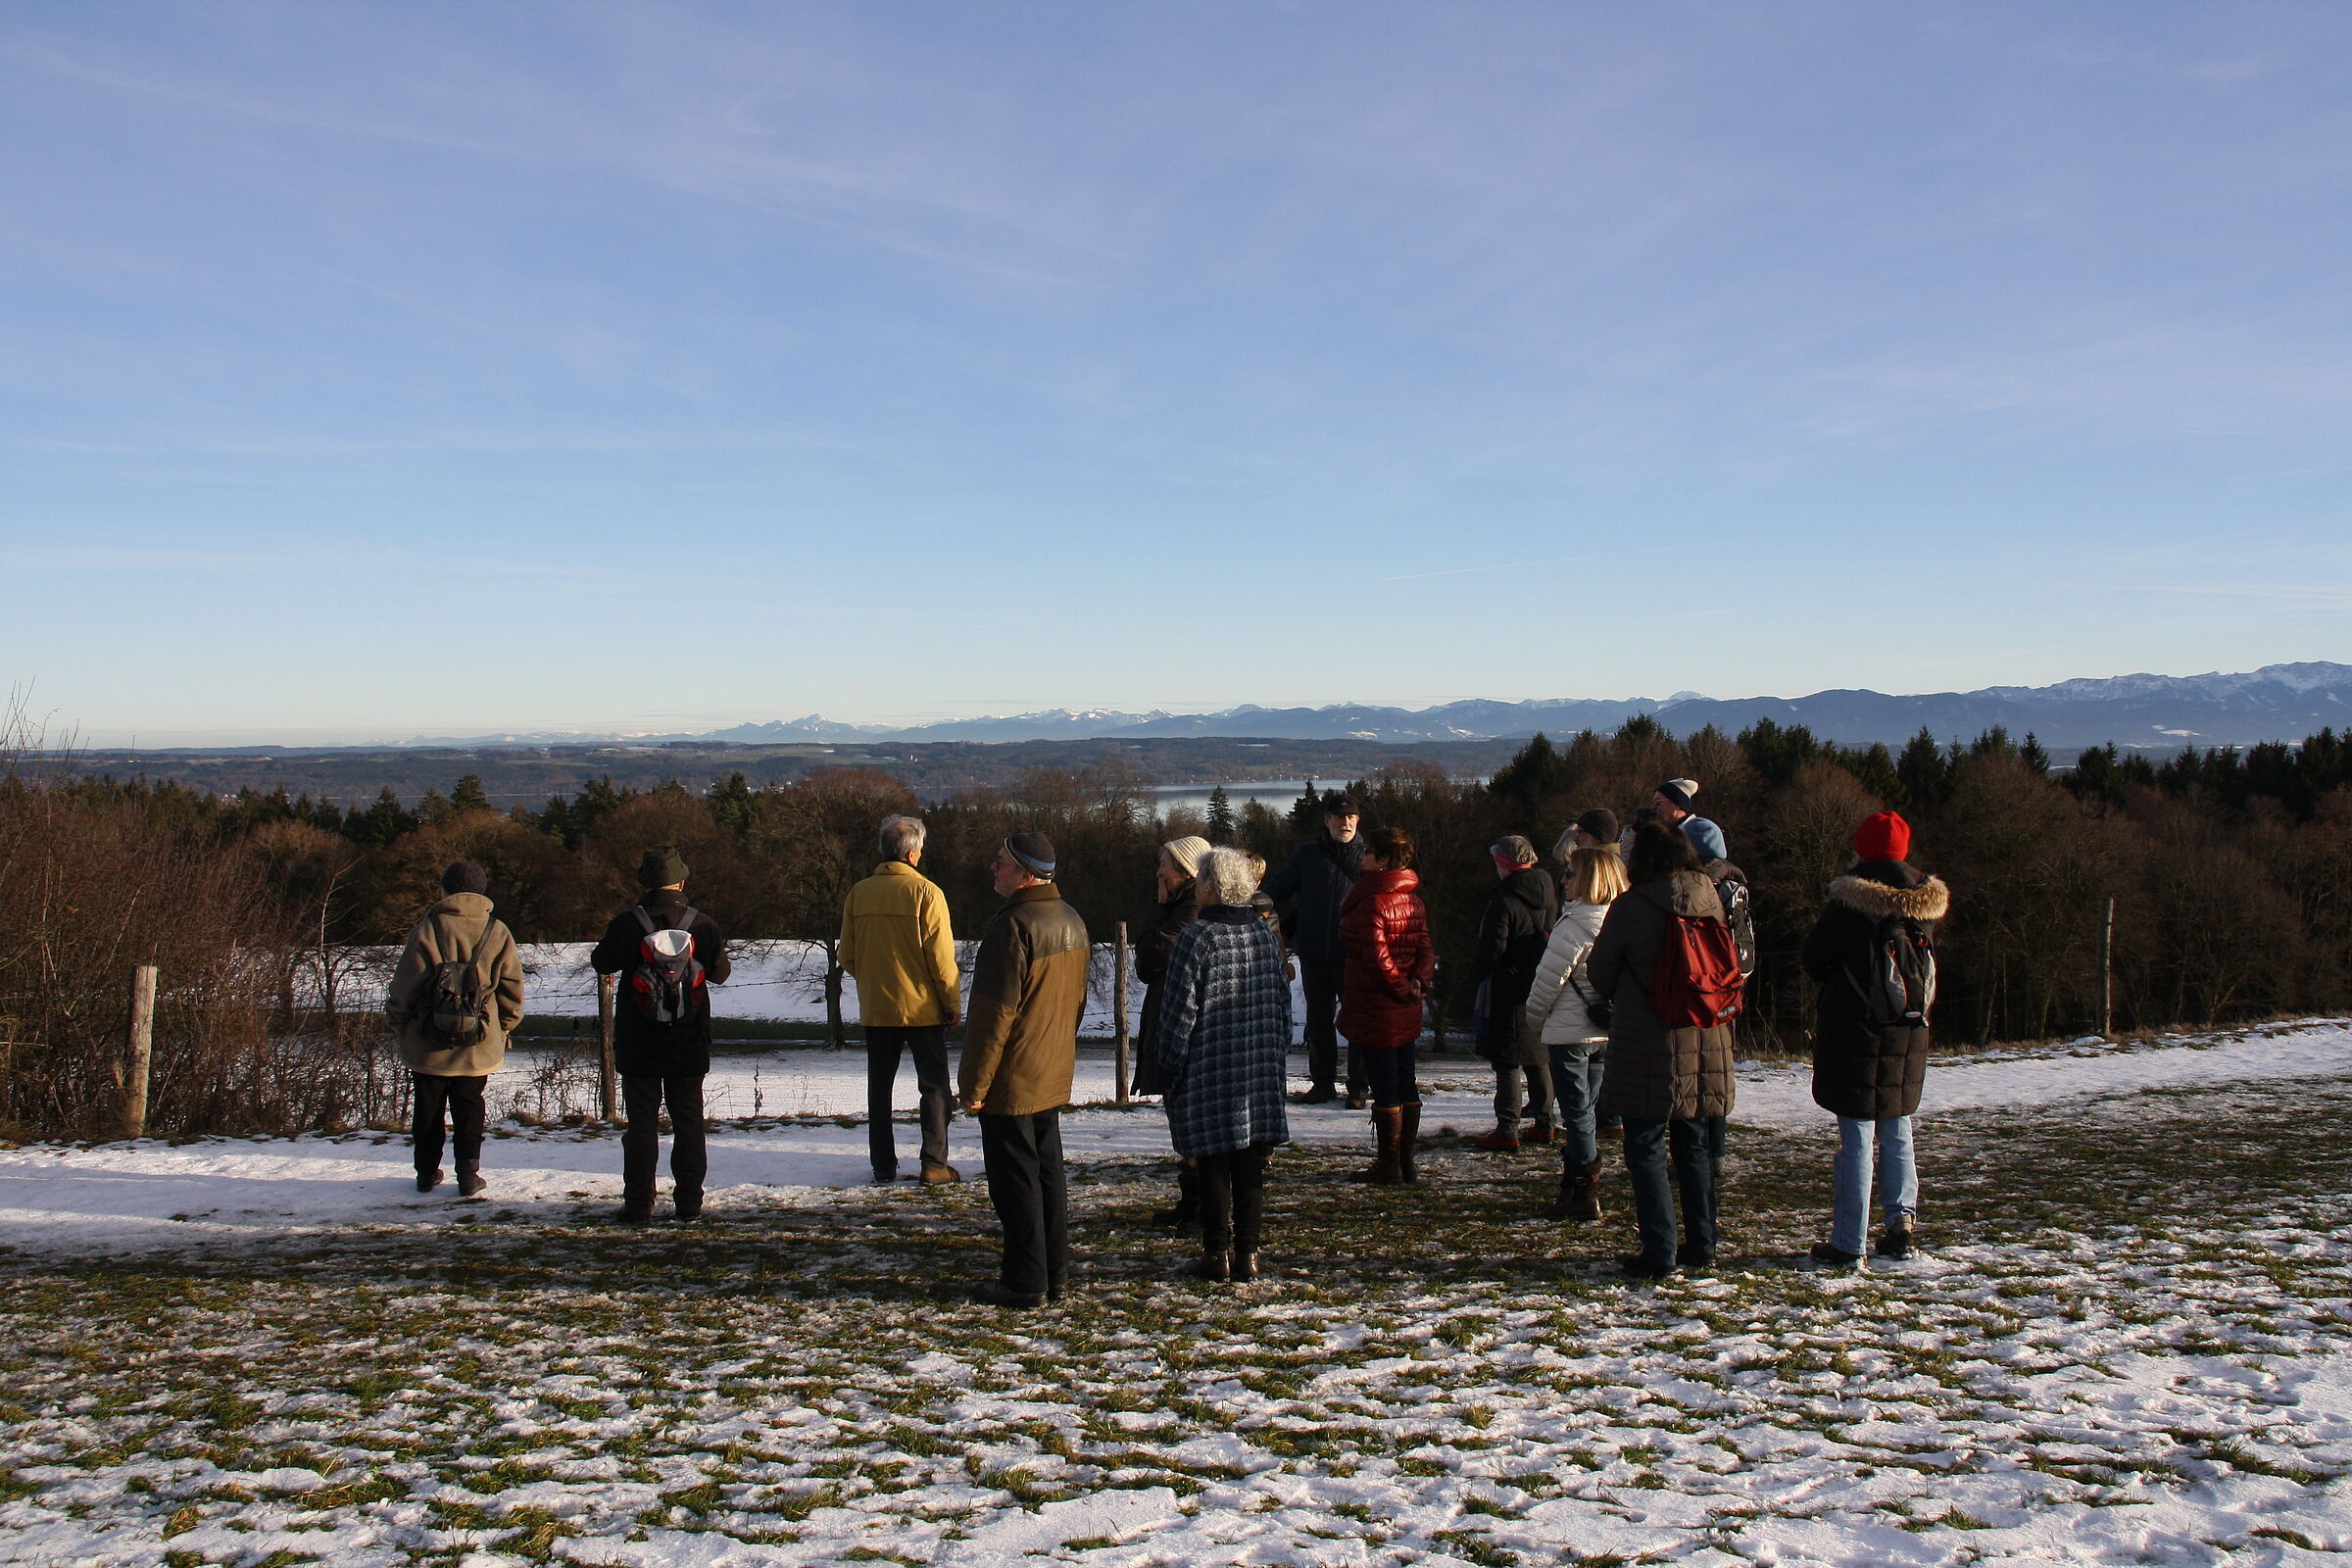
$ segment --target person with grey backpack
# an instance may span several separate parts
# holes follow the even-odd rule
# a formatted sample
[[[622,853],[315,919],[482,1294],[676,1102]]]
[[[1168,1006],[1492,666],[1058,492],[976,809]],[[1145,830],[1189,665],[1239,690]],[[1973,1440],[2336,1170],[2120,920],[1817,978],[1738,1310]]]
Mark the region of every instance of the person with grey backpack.
[[[671,1162],[673,1217],[684,1224],[701,1217],[708,1166],[703,1094],[712,1036],[709,986],[725,983],[731,971],[722,933],[710,916],[690,906],[684,891],[689,869],[674,846],[657,845],[645,851],[635,875],[645,893],[613,919],[590,956],[597,975],[617,975],[614,1043],[625,1115],[623,1139],[623,1205],[615,1217],[623,1224],[642,1225],[652,1218],[658,1178],[661,1117],[666,1104],[672,1132]]]
[[[1874,1172],[1886,1222],[1875,1251],[1888,1260],[1908,1257],[1917,1244],[1915,1221],[1918,1198],[1912,1122],[1922,1098],[1936,985],[1935,934],[1951,902],[1945,884],[1907,862],[1912,830],[1899,814],[1886,809],[1866,818],[1853,836],[1854,861],[1828,889],[1828,903],[1802,945],[1801,963],[1820,988],[1813,1054],[1813,1099],[1839,1121],[1840,1145],[1834,1169],[1832,1237],[1811,1249],[1812,1259],[1838,1267],[1859,1262],[1866,1247]]]
[[[487,1186],[480,1173],[487,1078],[502,1066],[508,1038],[523,1014],[524,977],[516,946],[506,925],[494,918],[486,869],[472,860],[460,860],[447,867],[441,879],[444,896],[410,934],[387,988],[386,1014],[399,1039],[399,1053],[413,1075],[412,1130],[417,1191],[431,1193],[445,1177],[441,1164],[447,1116],[461,1197],[477,1198]]]

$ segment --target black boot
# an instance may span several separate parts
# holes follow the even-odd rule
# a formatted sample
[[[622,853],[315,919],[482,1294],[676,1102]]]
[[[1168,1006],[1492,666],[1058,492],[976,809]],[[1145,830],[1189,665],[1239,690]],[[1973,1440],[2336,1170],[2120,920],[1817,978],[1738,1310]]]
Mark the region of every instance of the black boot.
[[[1189,1230],[1200,1226],[1202,1205],[1200,1177],[1197,1169],[1189,1165],[1180,1165],[1178,1172],[1179,1199],[1172,1208],[1157,1211],[1152,1215],[1153,1224],[1166,1228]]]
[[[416,1173],[416,1190],[421,1193],[429,1193],[435,1190],[443,1178],[445,1172],[437,1166],[430,1169],[418,1169]]]

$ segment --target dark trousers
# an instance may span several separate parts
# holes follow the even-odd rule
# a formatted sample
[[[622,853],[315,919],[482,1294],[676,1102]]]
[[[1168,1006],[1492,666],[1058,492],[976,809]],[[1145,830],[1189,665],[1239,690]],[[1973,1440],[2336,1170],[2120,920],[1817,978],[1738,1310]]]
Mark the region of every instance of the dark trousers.
[[[1298,958],[1301,991],[1305,1005],[1302,1029],[1312,1085],[1327,1087],[1337,1086],[1340,1063],[1340,1042],[1335,1022],[1344,981],[1344,961]],[[1347,1088],[1351,1095],[1361,1095],[1366,1084],[1363,1053],[1351,1044],[1347,1051]]]
[[[1379,1109],[1420,1103],[1416,1078],[1416,1046],[1408,1044],[1397,1048],[1370,1049],[1361,1052],[1371,1103]]]
[[[978,1115],[990,1197],[1003,1228],[1003,1256],[1000,1281],[1007,1290],[1032,1297],[1062,1287],[1067,1275],[1066,1186],[1058,1109],[1021,1116],[994,1115],[984,1111]]]
[[[628,1075],[621,1080],[626,1122],[622,1140],[624,1170],[624,1203],[631,1208],[650,1208],[654,1200],[659,1165],[659,1117],[666,1101],[672,1131],[670,1165],[674,1201],[683,1206],[700,1206],[708,1168],[703,1095],[703,1074],[664,1077]]]
[[[1246,1149],[1198,1157],[1194,1166],[1200,1182],[1203,1206],[1203,1250],[1253,1253],[1259,1251],[1264,1205],[1264,1179],[1270,1144],[1253,1144]]]
[[[453,1134],[455,1160],[460,1173],[478,1169],[486,1118],[484,1096],[487,1076],[455,1077],[414,1073],[412,1131],[416,1168],[421,1173],[439,1169],[444,1146],[444,1108]]]
[[[950,1080],[945,1025],[896,1027],[869,1026],[864,1029],[868,1076],[869,1157],[875,1172],[896,1171],[897,1153],[891,1117],[893,1093],[903,1052],[911,1051],[915,1067],[921,1131],[920,1159],[928,1167],[948,1164],[948,1139],[954,1090]]]
[[[1726,1118],[1720,1116],[1657,1121],[1626,1120],[1623,1127],[1625,1158],[1632,1186],[1642,1256],[1660,1262],[1682,1258],[1711,1261],[1717,1249],[1717,1199],[1720,1165],[1725,1143]],[[1683,1244],[1678,1250],[1674,1195],[1669,1186],[1670,1157],[1673,1188],[1679,1188],[1682,1206]]]
[[[1494,1099],[1497,1126],[1516,1129],[1524,1109],[1542,1128],[1550,1129],[1556,1124],[1553,1103],[1554,1094],[1548,1055],[1543,1059],[1529,1062],[1499,1062],[1493,1064],[1497,1083]]]

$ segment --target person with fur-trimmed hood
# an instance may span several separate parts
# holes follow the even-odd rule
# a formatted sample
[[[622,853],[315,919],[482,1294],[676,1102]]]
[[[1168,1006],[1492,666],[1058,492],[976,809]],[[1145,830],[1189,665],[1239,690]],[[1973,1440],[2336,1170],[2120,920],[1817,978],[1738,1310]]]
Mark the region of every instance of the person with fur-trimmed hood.
[[[1886,809],[1866,818],[1853,836],[1854,861],[1828,889],[1828,903],[1801,947],[1802,967],[1821,987],[1814,1049],[1813,1099],[1839,1120],[1840,1146],[1834,1170],[1832,1238],[1811,1250],[1815,1260],[1843,1266],[1860,1260],[1866,1242],[1874,1165],[1886,1225],[1876,1248],[1881,1257],[1905,1258],[1916,1245],[1917,1189],[1912,1121],[1922,1097],[1935,988],[1934,932],[1950,906],[1946,884],[1907,863],[1912,830],[1900,815]]]

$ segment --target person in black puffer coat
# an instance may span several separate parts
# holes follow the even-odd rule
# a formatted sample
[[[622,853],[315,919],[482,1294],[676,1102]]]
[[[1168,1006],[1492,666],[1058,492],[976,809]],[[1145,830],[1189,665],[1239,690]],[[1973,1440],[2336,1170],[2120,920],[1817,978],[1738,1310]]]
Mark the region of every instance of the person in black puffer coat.
[[[1481,1149],[1514,1152],[1521,1146],[1521,1108],[1532,1109],[1536,1124],[1526,1141],[1548,1144],[1554,1140],[1556,1125],[1547,1052],[1541,1042],[1541,1027],[1530,1027],[1524,1007],[1559,911],[1554,880],[1539,868],[1537,852],[1524,836],[1508,835],[1490,848],[1499,884],[1490,895],[1481,918],[1472,979],[1481,986],[1488,1031],[1484,1048],[1496,1076],[1496,1129],[1474,1142]]]
[[[1883,810],[1866,819],[1854,835],[1855,863],[1828,889],[1828,904],[1801,947],[1802,967],[1821,987],[1814,1049],[1813,1099],[1839,1121],[1840,1147],[1835,1167],[1832,1238],[1811,1250],[1816,1260],[1836,1264],[1855,1263],[1865,1248],[1874,1167],[1886,1225],[1877,1248],[1883,1257],[1906,1257],[1913,1249],[1917,1189],[1912,1121],[1921,1100],[1930,1042],[1934,930],[1950,906],[1946,884],[1907,863],[1911,829],[1897,813]],[[1889,966],[1889,953],[1905,954],[1903,963]],[[1899,1005],[1892,999],[1897,988],[1909,993]]]

